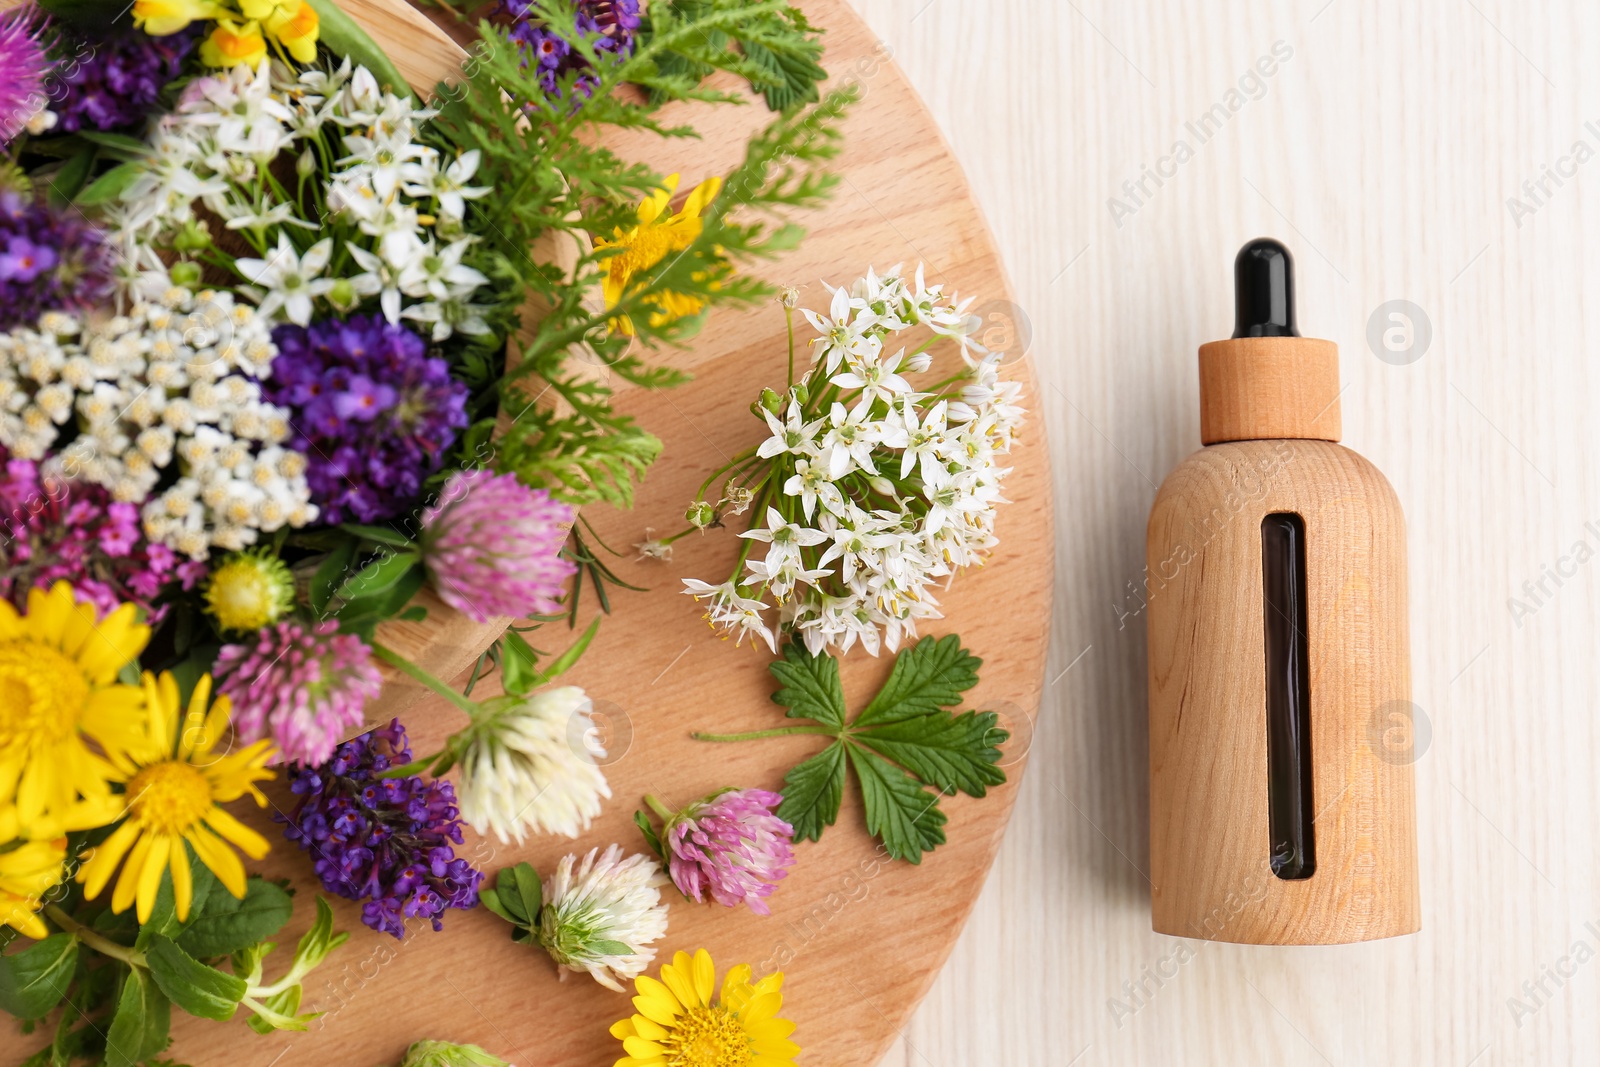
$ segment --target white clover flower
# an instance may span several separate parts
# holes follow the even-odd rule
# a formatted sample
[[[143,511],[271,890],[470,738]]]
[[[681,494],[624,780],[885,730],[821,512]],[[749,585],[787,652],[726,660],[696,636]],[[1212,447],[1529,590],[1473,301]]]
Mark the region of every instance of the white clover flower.
[[[915,637],[920,623],[940,617],[939,588],[960,569],[982,562],[998,542],[993,528],[1008,454],[1023,416],[1020,383],[1001,380],[999,358],[972,340],[982,323],[939,285],[928,285],[921,267],[909,282],[898,266],[882,274],[871,270],[852,286],[833,289],[828,314],[804,313],[817,332],[810,375],[771,410],[759,409],[770,435],[726,469],[742,464],[741,485],[726,484],[719,506],[761,493],[763,512],[743,538],[770,546],[764,556],[745,555],[727,583],[685,580],[685,593],[707,603],[706,618],[714,628],[739,640],[754,634],[775,650],[777,634],[788,630],[814,653],[862,645],[873,656]],[[923,391],[908,375],[929,374],[940,381]],[[915,329],[923,340],[910,350],[900,344]],[[942,349],[950,366],[934,369]]]
[[[669,882],[656,857],[639,854],[624,857],[620,847],[612,844],[603,853],[593,848],[580,860],[576,855],[566,855],[542,886],[543,903],[535,936],[557,964],[562,978],[568,973],[587,973],[606,988],[620,992],[648,967],[656,955],[653,946],[667,931],[668,905],[660,899],[660,888]]]
[[[573,686],[542,690],[524,698],[508,696],[484,703],[485,716],[465,731],[458,794],[462,819],[479,834],[492,830],[502,842],[524,842],[528,831],[557,833],[574,839],[587,829],[611,791],[595,758],[606,753],[593,747],[592,703],[582,690]]]

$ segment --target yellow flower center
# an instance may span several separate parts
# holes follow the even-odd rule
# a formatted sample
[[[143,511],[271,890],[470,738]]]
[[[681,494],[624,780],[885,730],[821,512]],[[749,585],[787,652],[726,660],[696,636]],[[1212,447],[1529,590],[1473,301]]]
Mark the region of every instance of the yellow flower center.
[[[133,816],[147,827],[157,832],[180,834],[190,829],[206,815],[214,804],[210,784],[202,772],[188,763],[170,760],[145,767],[129,781],[127,791]]]
[[[89,681],[80,666],[53,648],[28,639],[0,644],[0,748],[28,747],[67,740],[76,732],[79,717],[90,696]]]
[[[246,556],[233,559],[221,566],[213,575],[207,589],[207,601],[213,615],[224,630],[250,631],[259,629],[275,621],[279,613],[278,593],[275,584],[260,562]]]
[[[708,1007],[692,1007],[675,1021],[673,1028],[663,1043],[669,1050],[668,1067],[746,1067],[752,1060],[749,1037],[736,1016],[725,1008],[719,1005]]]

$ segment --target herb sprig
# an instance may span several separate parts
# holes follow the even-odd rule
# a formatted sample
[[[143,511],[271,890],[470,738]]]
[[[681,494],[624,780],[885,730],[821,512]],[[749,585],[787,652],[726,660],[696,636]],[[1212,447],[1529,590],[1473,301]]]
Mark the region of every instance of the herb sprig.
[[[824,750],[794,767],[786,776],[778,815],[793,826],[796,840],[816,840],[836,822],[851,769],[861,787],[868,831],[880,840],[890,856],[917,864],[924,853],[944,843],[947,817],[938,805],[941,797],[960,793],[983,798],[988,788],[1006,782],[999,746],[1010,738],[993,711],[949,711],[962,702],[963,693],[977,684],[981,660],[965,649],[957,636],[924,639],[900,653],[885,685],[853,719],[849,719],[836,657],[812,655],[795,641],[785,645],[784,657],[769,666],[780,686],[771,699],[788,709],[787,716],[813,723],[738,734],[694,734],[698,740],[726,742],[796,735],[819,735],[834,739]]]

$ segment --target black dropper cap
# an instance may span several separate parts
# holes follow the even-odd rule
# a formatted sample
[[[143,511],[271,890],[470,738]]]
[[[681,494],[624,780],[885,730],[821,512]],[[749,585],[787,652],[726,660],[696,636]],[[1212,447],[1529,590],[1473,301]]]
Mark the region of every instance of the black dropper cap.
[[[1283,244],[1271,238],[1258,238],[1242,246],[1235,263],[1236,324],[1232,338],[1299,336],[1295,321],[1292,256]]]

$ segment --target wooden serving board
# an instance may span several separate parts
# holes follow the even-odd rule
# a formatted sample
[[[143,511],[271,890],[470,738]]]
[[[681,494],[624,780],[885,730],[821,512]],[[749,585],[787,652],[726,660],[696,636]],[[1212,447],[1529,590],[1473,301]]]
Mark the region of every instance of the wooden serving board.
[[[1043,428],[1036,416],[1021,434],[997,527],[1001,543],[988,565],[959,576],[943,598],[946,616],[924,632],[957,633],[986,662],[968,706],[997,710],[1013,736],[1003,758],[1011,780],[984,799],[946,798],[948,842],[915,866],[888,860],[866,834],[854,781],[837,824],[819,842],[799,845],[797,864],[771,898],[771,917],[683,901],[672,889],[670,926],[657,957],[705,946],[722,972],[737,962],[786,971],[784,1015],[796,1022],[802,1064],[873,1066],[887,1049],[943,964],[984,881],[1011,812],[1038,708],[1049,632],[1053,563],[1050,487]],[[510,943],[508,926],[482,908],[447,914],[440,934],[423,927],[400,942],[360,925],[360,905],[333,899],[339,927],[354,935],[306,984],[305,1007],[326,1012],[307,1033],[258,1036],[242,1025],[175,1017],[171,1058],[202,1067],[395,1064],[409,1042],[426,1037],[476,1043],[523,1066],[610,1064],[622,1051],[606,1028],[633,1010],[629,999],[580,976],[561,982],[543,951]],[[695,742],[690,730],[737,731],[781,724],[764,646],[719,641],[704,627],[698,606],[680,593],[682,576],[720,580],[738,553],[733,531],[683,539],[669,563],[620,559],[615,570],[647,593],[620,592],[591,649],[566,679],[590,692],[599,712],[613,797],[589,832],[576,841],[539,835],[520,848],[470,835],[460,852],[489,873],[524,859],[547,873],[563,854],[618,842],[636,852],[645,848],[630,818],[648,792],[676,806],[724,786],[779,788],[786,769],[821,746],[805,736],[729,746]],[[1010,352],[1007,373],[1034,387],[1025,320],[1016,309],[990,232],[950,149],[916,94],[845,0],[805,0],[802,7],[827,33],[829,70],[862,88],[837,169],[845,178],[831,207],[804,220],[810,232],[801,249],[760,270],[771,281],[800,287],[804,306],[826,307],[823,280],[845,284],[871,266],[926,263],[929,280],[978,297],[973,307],[988,319],[988,343]],[[595,508],[585,512],[608,544],[619,548],[680,527],[684,509],[707,473],[766,434],[746,409],[762,384],[782,385],[786,355],[783,314],[775,307],[748,314],[716,313],[691,350],[663,356],[696,379],[673,392],[619,391],[619,403],[666,443],[630,514]],[[612,142],[622,154],[683,175],[683,189],[738,162],[747,135],[770,120],[761,104],[745,108],[674,108],[664,121],[693,121],[705,139],[666,144],[643,135]],[[462,58],[455,44],[398,0],[341,0],[418,85],[432,85]],[[276,842],[262,873],[291,879],[298,889],[295,919],[279,942],[289,945],[309,923],[317,886],[307,858],[282,838],[267,810],[246,817]],[[434,750],[464,717],[431,698],[408,709],[405,720],[417,751]],[[853,711],[874,693],[891,665],[857,650],[843,660],[845,690]],[[549,650],[571,641],[564,629],[546,629],[534,643]],[[286,813],[294,802],[281,782],[268,787],[273,805]],[[470,656],[481,635],[468,634],[455,654]]]

